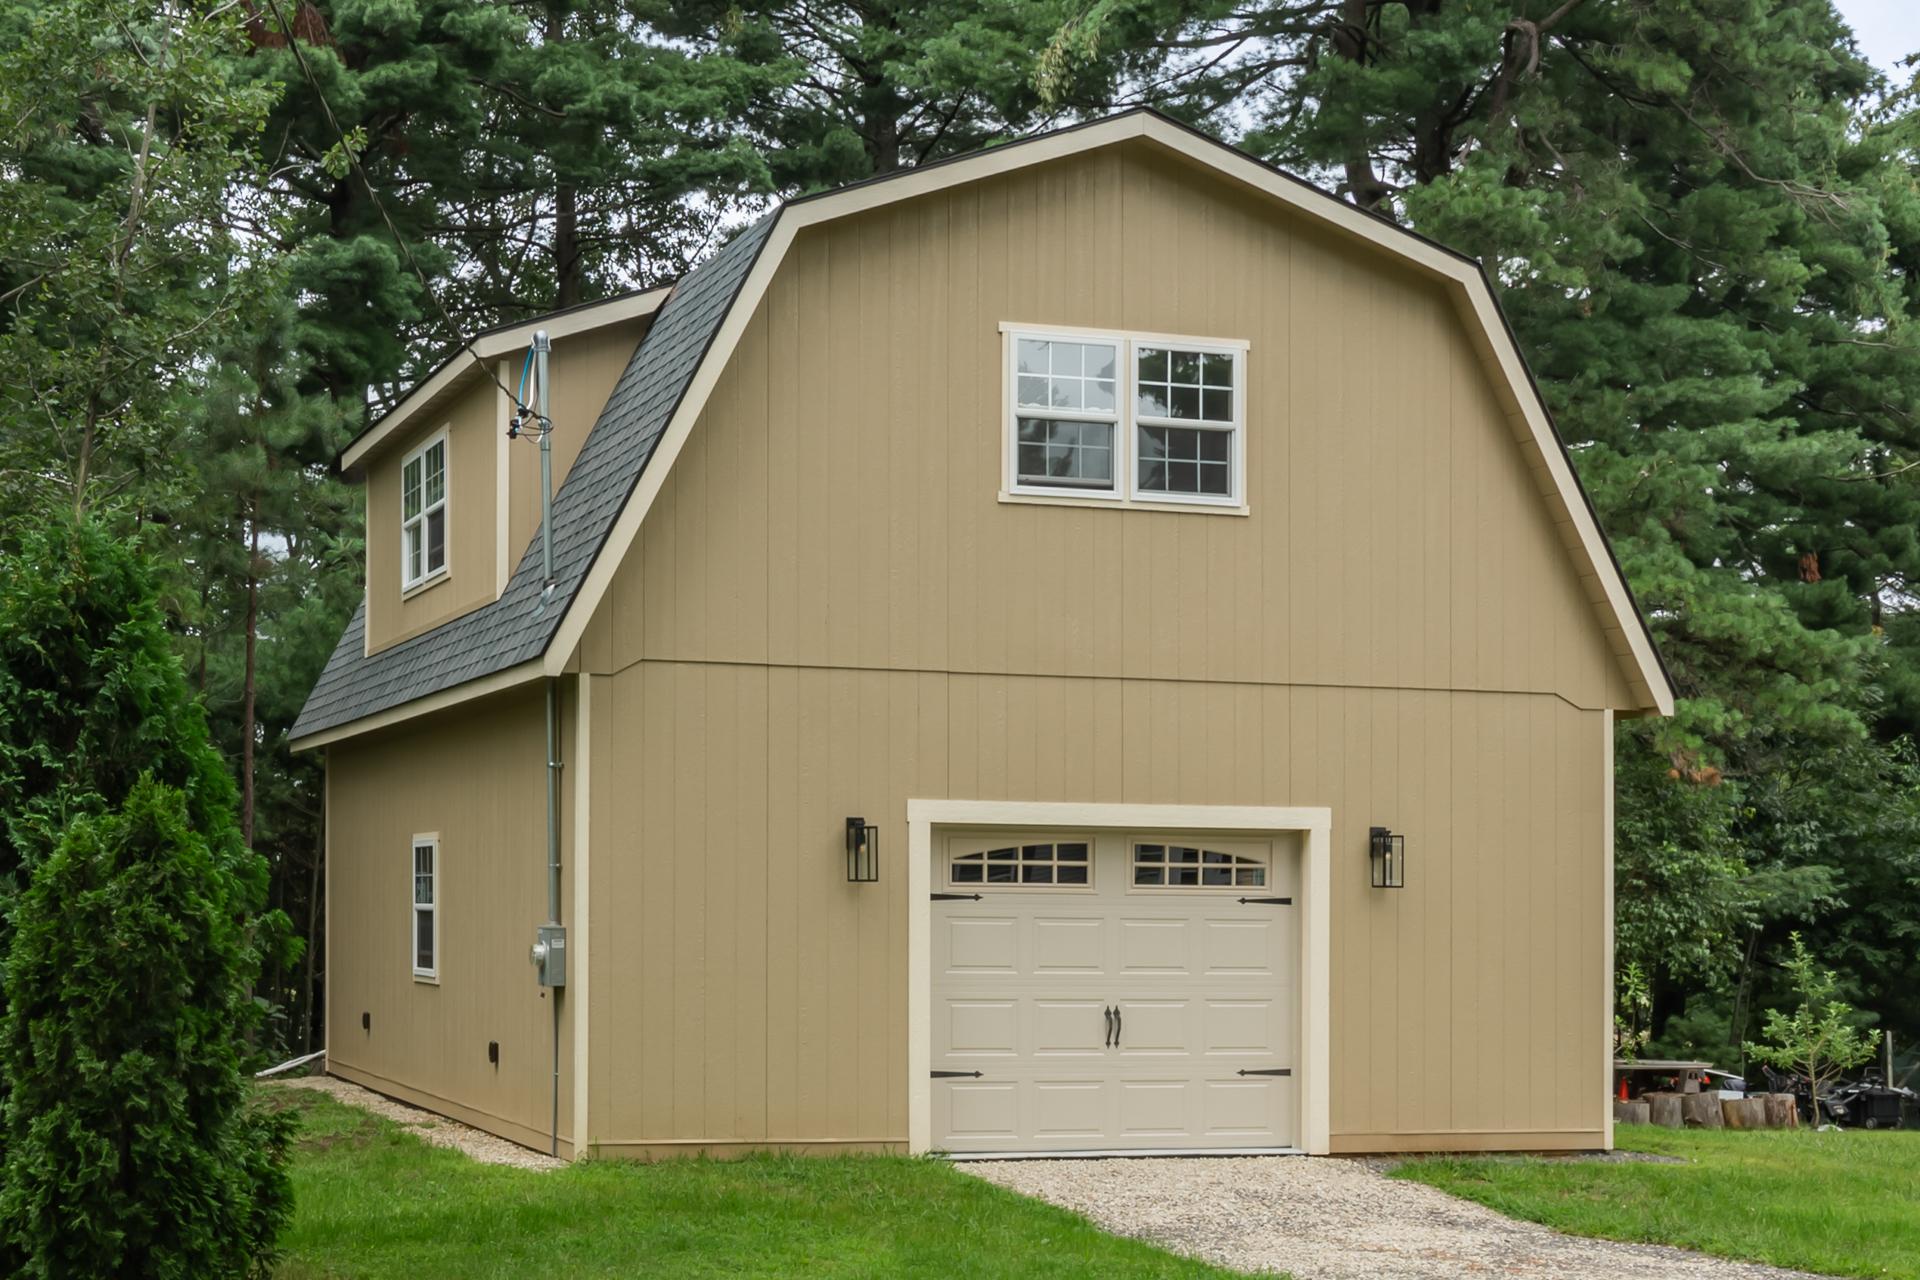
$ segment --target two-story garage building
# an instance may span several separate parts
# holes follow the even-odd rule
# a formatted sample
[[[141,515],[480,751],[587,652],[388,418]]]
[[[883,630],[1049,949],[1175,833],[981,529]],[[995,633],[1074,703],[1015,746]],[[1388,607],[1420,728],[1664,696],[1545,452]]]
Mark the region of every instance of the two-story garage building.
[[[343,458],[368,484],[368,592],[294,732],[328,757],[329,1070],[533,1146],[631,1155],[758,1148],[988,1151],[1565,1149],[1610,1147],[1611,747],[1615,717],[1670,713],[1669,682],[1478,265],[1161,118],[1138,112],[787,204],[678,283],[483,336],[356,441]],[[550,334],[555,581],[543,608],[538,449],[507,434],[534,330]],[[547,780],[554,776],[565,986],[540,986],[528,950],[548,916]]]

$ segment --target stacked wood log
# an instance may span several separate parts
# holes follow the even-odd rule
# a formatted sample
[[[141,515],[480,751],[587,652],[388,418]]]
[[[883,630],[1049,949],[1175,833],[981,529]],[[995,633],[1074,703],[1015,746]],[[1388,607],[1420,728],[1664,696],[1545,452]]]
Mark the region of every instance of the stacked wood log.
[[[1721,1129],[1725,1127],[1724,1111],[1717,1092],[1682,1095],[1682,1114],[1684,1126],[1690,1129]]]
[[[1616,1124],[1647,1124],[1670,1128],[1730,1129],[1743,1131],[1799,1128],[1796,1100],[1792,1094],[1754,1094],[1739,1098],[1723,1097],[1718,1091],[1695,1094],[1650,1092],[1635,1102],[1614,1102],[1614,1115]]]
[[[1650,1106],[1650,1121],[1653,1125],[1676,1129],[1683,1128],[1682,1095],[1674,1093],[1651,1093],[1643,1096]]]

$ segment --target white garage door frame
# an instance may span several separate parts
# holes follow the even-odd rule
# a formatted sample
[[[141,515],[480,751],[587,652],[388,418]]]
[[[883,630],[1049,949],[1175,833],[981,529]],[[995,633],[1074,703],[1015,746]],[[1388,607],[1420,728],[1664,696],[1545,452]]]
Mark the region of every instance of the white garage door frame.
[[[1305,807],[1203,806],[912,799],[908,801],[908,1082],[910,1151],[919,1155],[932,1149],[932,990],[931,977],[934,828],[1112,828],[1260,834],[1303,833],[1300,916],[1299,1142],[1309,1155],[1330,1153],[1330,808]]]

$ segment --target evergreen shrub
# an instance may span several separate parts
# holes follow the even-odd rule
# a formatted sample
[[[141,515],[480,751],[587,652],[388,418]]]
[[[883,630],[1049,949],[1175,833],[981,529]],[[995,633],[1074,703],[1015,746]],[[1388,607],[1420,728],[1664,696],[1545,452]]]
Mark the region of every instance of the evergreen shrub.
[[[264,1277],[292,1201],[285,1165],[293,1121],[251,1106],[244,1038],[260,1016],[250,990],[267,951],[286,962],[299,951],[279,912],[265,912],[266,864],[242,844],[234,816],[236,791],[170,646],[153,577],[137,545],[84,521],[37,530],[0,561],[0,954],[4,954],[4,1019],[0,1019],[0,1274],[51,1277]]]

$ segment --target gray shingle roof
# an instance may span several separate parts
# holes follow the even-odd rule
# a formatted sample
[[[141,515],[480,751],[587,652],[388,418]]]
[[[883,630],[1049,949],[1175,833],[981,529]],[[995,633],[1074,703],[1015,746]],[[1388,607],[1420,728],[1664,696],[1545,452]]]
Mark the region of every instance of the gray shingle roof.
[[[779,215],[776,211],[748,229],[680,282],[639,345],[554,499],[554,602],[537,618],[532,614],[542,587],[540,541],[534,537],[500,600],[368,658],[364,654],[365,603],[356,611],[289,735],[299,739],[520,664],[542,656],[637,483]]]

